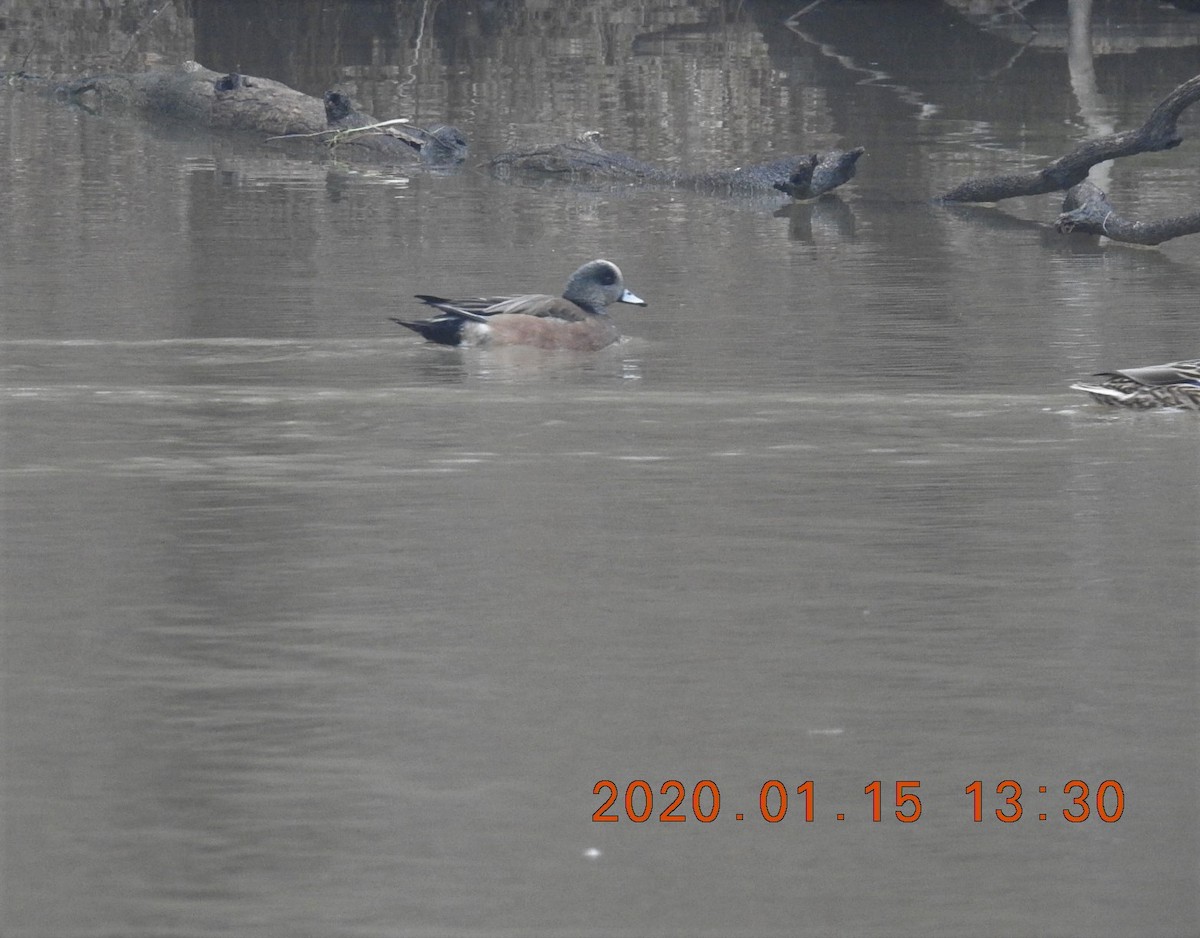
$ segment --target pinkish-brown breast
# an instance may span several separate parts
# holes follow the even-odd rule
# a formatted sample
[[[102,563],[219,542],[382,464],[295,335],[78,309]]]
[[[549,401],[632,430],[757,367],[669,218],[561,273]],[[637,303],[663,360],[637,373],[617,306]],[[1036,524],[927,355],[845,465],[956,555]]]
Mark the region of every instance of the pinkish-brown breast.
[[[530,346],[550,350],[566,350],[595,351],[610,345],[619,338],[619,332],[614,323],[606,317],[590,316],[583,322],[570,322],[549,318],[517,314],[500,314],[489,318],[488,323],[472,324],[464,331],[470,336],[470,344],[517,345]]]

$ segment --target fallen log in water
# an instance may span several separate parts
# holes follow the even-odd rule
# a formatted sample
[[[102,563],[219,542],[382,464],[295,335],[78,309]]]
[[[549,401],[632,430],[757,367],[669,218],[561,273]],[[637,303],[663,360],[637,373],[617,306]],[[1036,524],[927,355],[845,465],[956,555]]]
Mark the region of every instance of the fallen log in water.
[[[658,167],[619,152],[608,151],[599,144],[597,132],[588,132],[568,142],[499,154],[487,165],[499,177],[515,174],[562,178],[580,182],[635,182],[705,191],[730,193],[779,190],[799,200],[814,198],[832,190],[854,176],[857,160],[865,151],[861,147],[851,150],[784,157],[767,163],[699,172],[684,172]]]
[[[175,68],[150,70],[145,72],[101,74],[81,78],[57,89],[61,96],[89,107],[120,108],[212,129],[254,132],[270,138],[317,143],[350,151],[355,155],[404,161],[459,162],[466,156],[466,142],[455,128],[439,127],[427,132],[416,128],[401,130],[354,110],[345,94],[329,91],[324,100],[306,94],[274,80],[235,73],[219,74],[192,61]]]
[[[1200,212],[1154,222],[1133,223],[1120,219],[1104,194],[1086,180],[1091,167],[1101,162],[1142,153],[1169,150],[1184,142],[1176,127],[1181,112],[1200,98],[1200,74],[1177,87],[1156,106],[1145,123],[1136,130],[1110,134],[1085,141],[1069,153],[1038,170],[1022,173],[969,179],[942,195],[941,200],[947,202],[994,202],[1009,198],[1070,190],[1056,226],[1060,232],[1079,232],[1104,235],[1114,240],[1151,245],[1200,230]]]

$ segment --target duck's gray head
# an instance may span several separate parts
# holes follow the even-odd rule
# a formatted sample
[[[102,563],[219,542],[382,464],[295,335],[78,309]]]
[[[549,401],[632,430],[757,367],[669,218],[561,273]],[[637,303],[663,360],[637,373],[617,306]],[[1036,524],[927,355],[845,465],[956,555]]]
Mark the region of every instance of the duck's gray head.
[[[592,261],[582,266],[572,274],[563,293],[564,297],[593,313],[602,314],[609,304],[616,302],[645,306],[646,302],[626,288],[621,271],[614,263],[603,259]]]

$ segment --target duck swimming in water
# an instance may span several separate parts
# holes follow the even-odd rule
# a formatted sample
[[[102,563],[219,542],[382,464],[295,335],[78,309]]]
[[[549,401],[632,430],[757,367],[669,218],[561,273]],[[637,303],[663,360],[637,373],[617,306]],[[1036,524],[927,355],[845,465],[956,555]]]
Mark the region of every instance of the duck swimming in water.
[[[1092,377],[1105,379],[1097,383],[1074,383],[1071,387],[1089,394],[1096,401],[1101,404],[1142,409],[1160,407],[1176,407],[1200,410],[1200,359],[1177,361],[1161,365],[1132,368],[1097,374]]]
[[[451,346],[520,345],[548,349],[594,351],[608,346],[620,338],[619,330],[607,311],[609,305],[616,302],[645,306],[646,302],[626,288],[621,270],[611,261],[601,259],[586,263],[572,274],[561,296],[539,294],[454,300],[430,295],[416,295],[418,299],[438,310],[441,314],[431,319],[413,321],[391,318],[397,323],[436,343]]]

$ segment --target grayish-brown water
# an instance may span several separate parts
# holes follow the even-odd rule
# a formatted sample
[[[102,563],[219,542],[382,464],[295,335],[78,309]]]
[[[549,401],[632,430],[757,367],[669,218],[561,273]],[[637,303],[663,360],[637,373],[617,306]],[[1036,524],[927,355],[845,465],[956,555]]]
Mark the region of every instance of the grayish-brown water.
[[[472,160],[452,174],[351,165],[120,114],[91,114],[26,90],[0,89],[0,392],[4,513],[0,645],[0,931],[4,936],[803,935],[1181,935],[1198,933],[1197,639],[1200,423],[1192,413],[1113,413],[1067,388],[1095,370],[1199,355],[1200,248],[1194,237],[1146,250],[1053,233],[1057,196],[952,212],[929,199],[967,176],[1037,164],[1092,134],[1136,126],[1160,97],[1196,72],[1198,16],[1155,3],[1096,5],[1091,48],[1069,47],[1066,4],[1032,4],[1033,36],[1006,18],[964,17],[946,3],[825,3],[784,24],[803,4],[640,3],[296,5],[298,13],[196,1],[190,18],[172,4],[136,35],[105,20],[70,27],[9,10],[6,69],[68,73],[132,50],[275,78],[316,94],[336,82],[378,116],[455,122],[472,140]],[[838,146],[866,146],[857,180],[812,206],[666,190],[499,182],[478,167],[489,154],[594,128],[609,146],[667,166],[713,167]],[[412,293],[557,291],[576,265],[610,257],[649,306],[615,308],[627,340],[597,355],[432,348],[386,320],[420,312]],[[1099,171],[1116,204],[1134,218],[1174,214],[1196,204],[1198,113],[1186,113],[1184,147]],[[792,793],[782,821],[764,821],[759,792],[774,778]],[[896,820],[897,781],[921,798],[915,822]],[[673,780],[683,789],[682,823],[662,822]],[[1086,821],[1064,820],[1075,796],[1088,785]],[[1020,818],[1004,804],[1003,781],[1022,786]],[[632,822],[642,807],[639,778],[654,791],[650,820]],[[812,822],[796,788],[812,780]],[[881,821],[865,789],[879,780]]]

